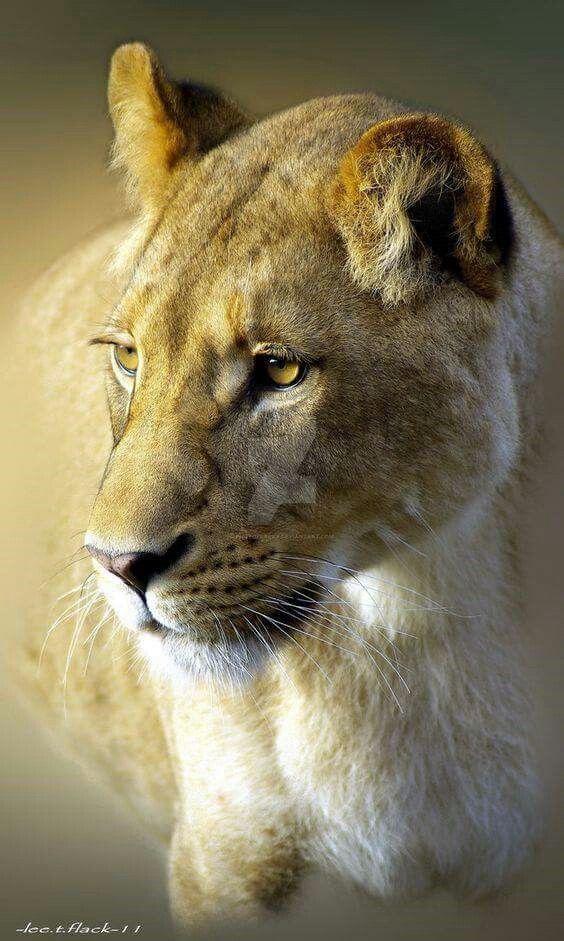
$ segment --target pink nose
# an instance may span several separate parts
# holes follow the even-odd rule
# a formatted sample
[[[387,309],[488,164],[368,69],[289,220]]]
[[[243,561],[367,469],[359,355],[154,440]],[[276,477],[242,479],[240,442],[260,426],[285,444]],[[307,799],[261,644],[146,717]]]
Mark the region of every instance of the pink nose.
[[[111,556],[91,546],[87,547],[94,558],[106,569],[120,578],[128,585],[143,596],[149,580],[154,571],[151,553],[133,553]]]
[[[91,544],[86,545],[88,552],[107,570],[118,577],[127,585],[143,597],[151,578],[169,568],[185,554],[189,551],[195,541],[192,534],[185,533],[176,538],[166,551],[162,553],[146,552],[137,552],[114,555],[108,554],[98,547]]]

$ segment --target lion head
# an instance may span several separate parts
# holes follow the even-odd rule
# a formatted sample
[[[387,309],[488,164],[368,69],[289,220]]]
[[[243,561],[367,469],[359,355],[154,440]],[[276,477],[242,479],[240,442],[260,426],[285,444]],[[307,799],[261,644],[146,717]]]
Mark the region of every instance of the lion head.
[[[107,384],[114,443],[86,535],[102,586],[123,623],[177,667],[204,675],[253,674],[262,657],[276,656],[276,646],[314,620],[319,596],[338,592],[341,574],[375,565],[398,543],[415,543],[461,516],[509,472],[517,438],[515,410],[498,313],[511,256],[510,219],[500,174],[492,158],[467,130],[432,114],[410,113],[395,103],[364,94],[316,100],[257,122],[221,93],[194,84],[170,82],[150,49],[130,44],[115,52],[108,93],[116,133],[115,152],[138,206],[138,221],[119,261],[129,267],[126,289],[97,342],[107,345]]]

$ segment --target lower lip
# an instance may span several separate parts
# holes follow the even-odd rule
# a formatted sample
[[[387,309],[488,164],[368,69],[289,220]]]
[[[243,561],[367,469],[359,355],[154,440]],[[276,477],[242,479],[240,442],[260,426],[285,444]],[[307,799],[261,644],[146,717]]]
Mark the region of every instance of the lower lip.
[[[175,633],[181,633],[176,629],[170,628],[153,619],[153,620],[146,622],[140,629],[141,631],[149,634],[164,635],[170,632]]]

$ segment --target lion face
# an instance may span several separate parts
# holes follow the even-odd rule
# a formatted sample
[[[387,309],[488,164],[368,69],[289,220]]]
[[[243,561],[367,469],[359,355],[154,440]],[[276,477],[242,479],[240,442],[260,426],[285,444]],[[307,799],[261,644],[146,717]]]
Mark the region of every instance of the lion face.
[[[434,118],[390,119],[375,126],[394,125],[373,147],[365,132],[378,116],[373,99],[351,98],[315,102],[253,126],[232,105],[205,90],[171,84],[144,46],[117,50],[109,93],[119,145],[141,202],[143,226],[128,286],[99,341],[107,345],[108,394],[114,445],[93,511],[87,538],[103,588],[127,628],[140,632],[154,653],[196,674],[253,674],[258,663],[295,631],[313,630],[319,597],[336,592],[343,574],[377,564],[398,543],[414,543],[458,516],[507,472],[516,438],[514,405],[510,396],[494,298],[500,250],[492,238],[494,166],[469,135]],[[444,232],[433,214],[447,211],[432,194],[451,184]],[[404,199],[393,169],[395,155],[405,185],[411,188]],[[446,243],[457,224],[470,244]]]

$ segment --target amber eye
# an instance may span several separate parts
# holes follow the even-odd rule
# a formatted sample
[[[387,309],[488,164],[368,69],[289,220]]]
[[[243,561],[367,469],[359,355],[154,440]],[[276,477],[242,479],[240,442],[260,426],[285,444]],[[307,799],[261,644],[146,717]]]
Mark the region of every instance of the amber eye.
[[[136,373],[138,365],[138,355],[136,350],[132,347],[116,344],[114,347],[114,358],[119,368],[125,373],[130,376],[134,376]]]
[[[257,375],[259,380],[263,386],[278,389],[285,389],[297,385],[304,377],[307,371],[306,365],[296,360],[292,360],[269,355],[257,356]]]

